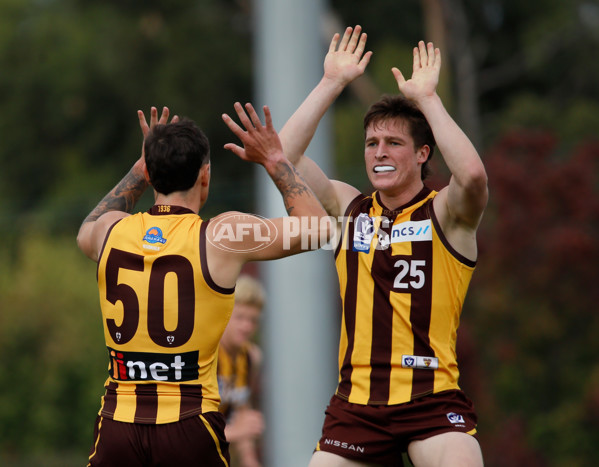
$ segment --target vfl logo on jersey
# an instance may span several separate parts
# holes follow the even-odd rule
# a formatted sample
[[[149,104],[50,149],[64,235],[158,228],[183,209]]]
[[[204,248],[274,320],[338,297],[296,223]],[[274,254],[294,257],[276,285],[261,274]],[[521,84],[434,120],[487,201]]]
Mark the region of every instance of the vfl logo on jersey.
[[[197,379],[199,374],[198,358],[199,352],[195,351],[178,354],[146,353],[138,352],[129,352],[117,351],[108,347],[110,364],[109,367],[109,373],[112,378],[119,381],[167,381],[172,382],[189,381]]]
[[[434,357],[430,357],[409,355],[402,355],[402,368],[423,369],[435,370],[438,369],[438,358]]]
[[[352,251],[368,253],[370,250],[371,242],[374,235],[374,220],[365,213],[360,213],[354,223],[353,246]]]
[[[408,221],[393,226],[391,234],[391,243],[425,241],[432,241],[432,232],[431,219],[420,221]]]
[[[151,227],[146,233],[142,240],[143,241],[153,244],[159,243],[161,244],[165,244],[167,240],[163,236],[162,230],[157,227]]]
[[[446,414],[447,417],[449,421],[453,424],[465,424],[465,421],[462,415],[455,413],[451,412]]]

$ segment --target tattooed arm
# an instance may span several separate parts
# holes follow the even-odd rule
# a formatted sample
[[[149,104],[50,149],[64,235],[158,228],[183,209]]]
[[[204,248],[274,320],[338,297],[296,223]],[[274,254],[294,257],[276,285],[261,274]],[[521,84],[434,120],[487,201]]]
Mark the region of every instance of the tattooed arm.
[[[127,174],[99,203],[84,220],[80,228],[77,238],[77,243],[80,249],[92,260],[97,261],[98,256],[109,228],[117,221],[129,215],[149,184],[146,171],[144,153],[142,144],[142,154]],[[168,107],[163,107],[161,115],[159,119],[156,107],[151,107],[150,124],[146,121],[144,113],[139,109],[138,114],[139,123],[144,139],[152,128],[157,124],[164,124],[168,122],[169,112]],[[174,116],[172,122],[177,121],[178,117]]]
[[[92,260],[97,261],[103,243],[109,228],[118,220],[128,216],[147,187],[148,182],[144,174],[143,158],[140,158],[129,172],[99,203],[84,220],[80,228],[77,238],[77,243],[82,252]]]

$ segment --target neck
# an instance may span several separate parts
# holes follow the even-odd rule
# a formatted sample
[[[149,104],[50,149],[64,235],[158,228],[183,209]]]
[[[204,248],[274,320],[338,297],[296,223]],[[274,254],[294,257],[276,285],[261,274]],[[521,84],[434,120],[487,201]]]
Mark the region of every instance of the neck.
[[[201,206],[201,201],[194,196],[189,196],[189,194],[185,194],[185,195],[180,192],[175,192],[168,195],[163,195],[158,193],[155,200],[155,204],[166,205],[172,205],[184,207],[189,209],[198,214]]]
[[[417,181],[409,187],[404,189],[384,190],[379,190],[380,198],[385,207],[392,210],[409,202],[423,189],[424,185],[421,179]]]

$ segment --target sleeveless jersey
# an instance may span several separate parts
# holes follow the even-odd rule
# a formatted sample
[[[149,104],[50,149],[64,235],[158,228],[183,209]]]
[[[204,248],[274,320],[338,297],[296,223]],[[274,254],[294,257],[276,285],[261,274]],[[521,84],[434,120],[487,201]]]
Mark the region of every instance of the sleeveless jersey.
[[[236,408],[249,405],[251,393],[250,383],[252,376],[252,364],[249,351],[249,344],[246,344],[233,356],[226,351],[223,346],[220,347],[218,357],[218,366],[217,371],[219,391],[221,398],[221,404],[219,410],[228,418]]]
[[[220,338],[231,315],[234,302],[234,290],[221,288],[212,281],[206,261],[206,222],[190,210],[178,206],[156,205],[148,212],[128,216],[115,223],[108,232],[98,263],[98,282],[105,337],[109,359],[109,375],[99,415],[118,421],[151,424],[170,423],[205,412],[217,411],[220,403],[216,371],[217,355]]]
[[[433,210],[433,199],[437,193],[425,187],[412,201],[392,212],[382,205],[377,191],[370,196],[360,195],[351,202],[346,212],[347,220],[341,241],[335,253],[343,309],[339,356],[340,371],[337,395],[353,404],[388,405],[408,402],[424,395],[457,388],[459,374],[456,357],[456,337],[463,303],[475,264],[455,251],[445,239]]]

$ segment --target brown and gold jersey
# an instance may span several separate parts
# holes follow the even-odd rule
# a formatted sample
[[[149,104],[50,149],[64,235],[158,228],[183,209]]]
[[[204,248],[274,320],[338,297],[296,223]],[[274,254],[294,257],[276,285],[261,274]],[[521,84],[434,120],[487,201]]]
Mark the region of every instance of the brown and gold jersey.
[[[153,424],[168,423],[206,412],[218,410],[219,401],[216,366],[219,341],[231,314],[234,302],[233,289],[222,289],[211,280],[206,259],[206,222],[190,210],[176,206],[156,205],[147,213],[139,213],[125,218],[114,224],[108,234],[98,262],[98,281],[105,336],[109,359],[109,374],[100,414],[117,421]]]
[[[437,193],[425,187],[411,202],[393,211],[383,206],[377,192],[370,196],[359,195],[348,207],[342,240],[336,252],[336,265],[339,277],[343,311],[339,356],[340,373],[337,394],[350,402],[359,404],[386,405],[403,403],[424,395],[457,388],[459,375],[456,357],[456,335],[463,303],[475,264],[457,253],[444,238],[434,213],[432,202]]]
[[[221,399],[220,411],[228,418],[236,408],[250,405],[251,392],[252,366],[249,349],[249,343],[240,349],[234,356],[228,353],[222,345],[219,349],[218,360],[218,367],[217,371],[219,391]]]

